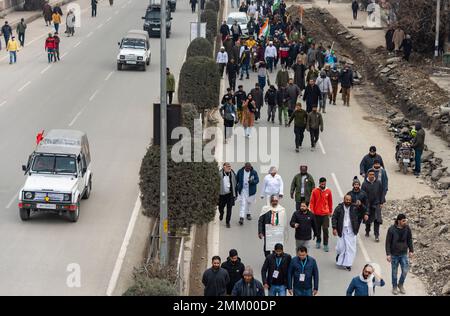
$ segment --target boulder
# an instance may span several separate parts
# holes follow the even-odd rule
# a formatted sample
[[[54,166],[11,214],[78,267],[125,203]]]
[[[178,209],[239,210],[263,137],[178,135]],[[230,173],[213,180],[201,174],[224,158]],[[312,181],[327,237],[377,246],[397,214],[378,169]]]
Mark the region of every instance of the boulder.
[[[402,124],[405,118],[405,117],[401,115],[402,116],[398,116],[392,119],[391,122],[392,124],[396,126]]]
[[[450,295],[450,279],[443,288],[442,291],[442,295]]]
[[[439,179],[439,188],[442,189],[446,190],[446,189],[450,188],[450,177],[449,176]]]
[[[423,162],[427,162],[434,157],[434,152],[430,151],[424,151],[422,155],[421,160]]]
[[[392,57],[394,58],[390,58],[386,60],[386,63],[389,64],[396,62],[401,62],[402,60],[402,58],[400,57]]]
[[[433,170],[431,174],[431,178],[433,181],[437,181],[442,177],[443,173],[443,171],[438,169],[434,170]]]
[[[448,232],[448,227],[447,225],[443,225],[439,230],[438,234],[440,235],[444,234]]]
[[[386,74],[392,70],[388,67],[386,67],[381,70],[381,74]]]

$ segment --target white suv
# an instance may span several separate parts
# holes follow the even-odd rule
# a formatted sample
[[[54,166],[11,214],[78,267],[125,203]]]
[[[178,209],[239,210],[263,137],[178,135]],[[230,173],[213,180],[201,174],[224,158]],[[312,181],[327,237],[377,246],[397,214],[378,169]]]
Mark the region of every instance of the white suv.
[[[123,69],[123,66],[134,66],[141,67],[142,70],[145,71],[151,60],[151,52],[149,42],[149,37],[147,32],[139,30],[130,30],[127,34],[118,44],[120,48],[119,52],[117,56],[117,68],[119,71]]]

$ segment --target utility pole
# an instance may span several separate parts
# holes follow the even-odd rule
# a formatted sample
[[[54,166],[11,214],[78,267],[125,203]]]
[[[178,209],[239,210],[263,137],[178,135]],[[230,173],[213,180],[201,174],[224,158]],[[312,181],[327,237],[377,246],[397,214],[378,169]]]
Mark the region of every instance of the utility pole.
[[[201,0],[198,0],[197,5],[198,9],[197,16],[197,38],[201,37],[201,6],[200,4]]]
[[[167,173],[167,106],[166,71],[166,4],[167,0],[161,0],[160,23],[160,76],[161,80],[160,85],[160,221],[159,225],[160,239],[160,264],[165,267],[168,263],[168,222]]]
[[[437,58],[439,54],[439,42],[440,24],[440,11],[441,1],[439,0],[437,0],[436,19],[436,28],[435,47],[435,52],[434,57]]]

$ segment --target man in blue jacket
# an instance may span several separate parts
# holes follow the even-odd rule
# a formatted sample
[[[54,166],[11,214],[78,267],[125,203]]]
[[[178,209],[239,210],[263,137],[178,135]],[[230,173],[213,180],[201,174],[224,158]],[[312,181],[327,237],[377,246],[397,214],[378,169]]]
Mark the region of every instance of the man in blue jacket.
[[[288,272],[288,290],[291,295],[298,296],[316,296],[318,292],[319,278],[319,272],[316,260],[308,255],[306,247],[300,246],[297,250],[297,256],[292,259]]]
[[[247,162],[244,167],[239,170],[237,174],[237,191],[239,195],[240,203],[240,217],[239,224],[243,226],[244,220],[245,215],[247,220],[251,220],[251,206],[255,203],[256,197],[257,185],[259,181],[258,173],[252,167],[251,163]]]
[[[366,264],[363,269],[362,273],[358,277],[353,278],[347,290],[346,295],[349,296],[356,296],[374,296],[375,292],[375,286],[383,287],[385,285],[385,281],[377,274],[375,272],[374,268],[370,264]]]

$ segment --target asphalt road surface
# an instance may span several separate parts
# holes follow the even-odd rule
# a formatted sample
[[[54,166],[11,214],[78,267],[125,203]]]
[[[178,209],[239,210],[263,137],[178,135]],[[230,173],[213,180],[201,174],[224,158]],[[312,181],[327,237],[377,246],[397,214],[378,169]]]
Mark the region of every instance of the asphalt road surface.
[[[17,65],[9,65],[5,51],[0,51],[0,124],[3,136],[0,140],[0,281],[0,295],[105,295],[138,195],[138,173],[141,161],[152,136],[152,103],[159,101],[159,38],[151,38],[152,60],[146,72],[135,70],[116,71],[117,42],[131,29],[142,29],[144,13],[148,2],[135,0],[116,0],[111,8],[107,1],[100,1],[96,18],[90,17],[90,1],[82,0],[81,28],[77,28],[74,37],[66,38],[63,33],[65,25],[61,26],[61,62],[48,65],[44,41],[50,28],[40,19],[28,25],[25,47],[19,52]],[[75,225],[56,215],[38,215],[28,222],[21,222],[18,215],[17,194],[25,179],[21,168],[34,148],[36,133],[43,129],[48,130],[54,128],[73,128],[87,132],[92,153],[93,191],[90,199],[82,202],[80,218]],[[189,23],[196,20],[196,15],[192,14],[187,0],[181,0],[173,16],[171,37],[167,42],[167,63],[177,78],[189,43]],[[81,287],[68,287],[67,280],[78,265],[81,273]]]
[[[286,208],[288,221],[296,207],[289,193],[291,181],[299,171],[299,166],[304,164],[308,165],[308,171],[314,178],[317,185],[320,177],[328,178],[327,186],[333,191],[333,208],[343,201],[343,195],[350,191],[353,177],[359,174],[359,164],[362,157],[368,152],[370,145],[376,145],[386,164],[390,188],[386,199],[401,198],[431,194],[431,190],[427,186],[419,184],[413,175],[406,176],[396,172],[396,165],[393,160],[395,147],[391,138],[384,130],[379,121],[370,120],[359,104],[364,99],[352,97],[350,107],[344,107],[338,94],[337,106],[328,105],[324,119],[324,132],[320,136],[320,141],[315,151],[311,152],[309,133],[305,131],[305,138],[299,154],[295,152],[293,125],[289,128],[278,125],[278,112],[274,124],[267,122],[267,104],[261,110],[261,121],[255,125],[252,138],[258,137],[257,133],[259,128],[264,127],[279,128],[279,137],[275,142],[267,141],[273,158],[279,155],[279,164],[275,163],[284,181],[284,197],[279,203]],[[386,230],[394,222],[385,216],[380,235],[380,243],[375,243],[373,233],[369,239],[364,236],[364,228],[360,228],[357,255],[351,272],[337,268],[335,264],[337,237],[332,236],[330,220],[330,252],[326,253],[321,249],[314,249],[315,241],[311,241],[310,255],[317,260],[320,276],[319,295],[344,295],[352,278],[360,273],[365,263],[372,262],[387,284],[384,288],[377,288],[377,295],[391,295],[391,271],[384,252]],[[264,262],[263,249],[263,241],[258,238],[257,223],[262,207],[266,201],[260,199],[263,179],[268,169],[261,170],[261,153],[257,160],[251,161],[260,178],[257,195],[257,201],[252,211],[253,221],[245,220],[244,225],[239,226],[239,202],[234,206],[231,228],[225,228],[225,221],[219,223],[217,215],[210,239],[218,244],[212,247],[211,255],[219,254],[224,261],[227,257],[229,249],[236,248],[244,264],[252,266],[257,279],[261,280],[261,268]],[[426,295],[423,285],[418,279],[409,274],[405,285],[408,295]],[[295,246],[294,229],[289,228],[289,236],[285,251],[295,257]],[[247,94],[257,81],[257,73],[251,73],[250,80],[237,81],[236,86],[242,83]],[[237,172],[249,158],[249,147],[247,147],[247,156],[245,160],[231,161],[233,169]],[[270,76],[271,83],[275,84],[276,70]],[[360,88],[356,88],[351,92],[361,94]],[[225,76],[223,86],[228,86],[228,81]],[[237,11],[228,4],[228,11]],[[242,132],[238,137],[244,138]],[[220,159],[225,160],[223,154]],[[269,162],[263,161],[266,166]]]

